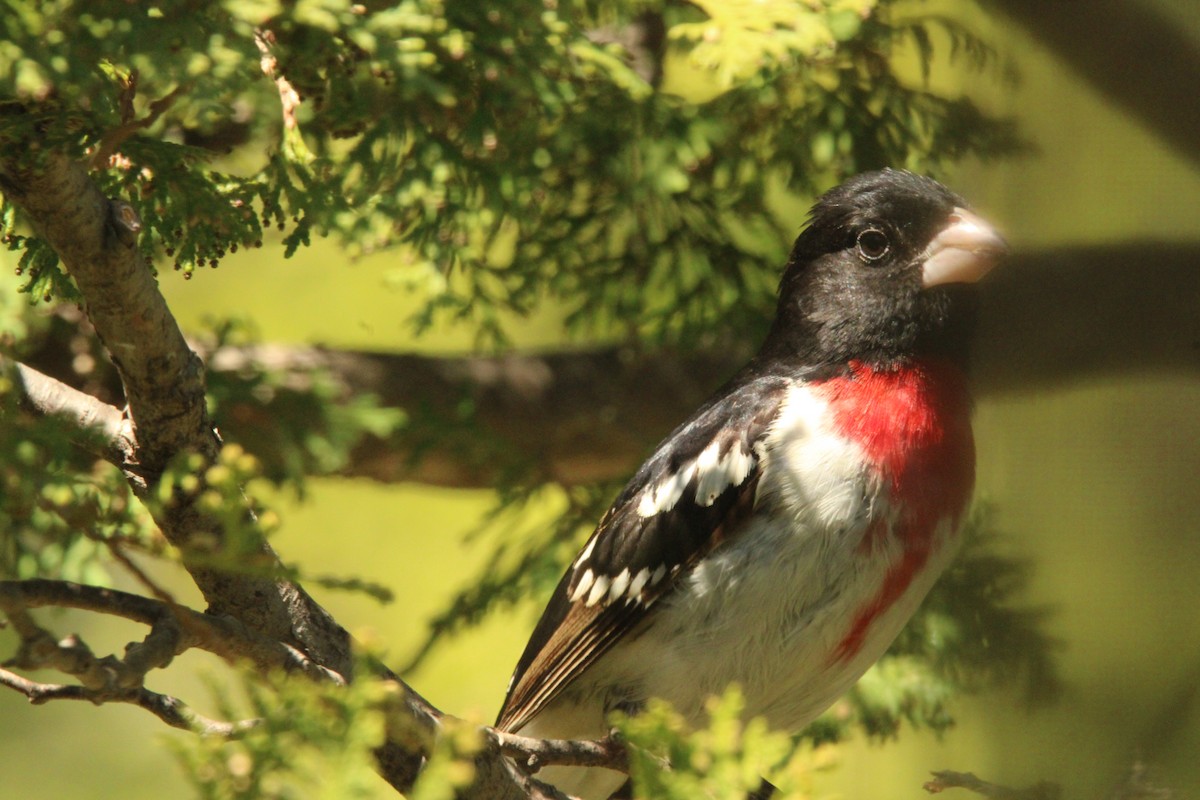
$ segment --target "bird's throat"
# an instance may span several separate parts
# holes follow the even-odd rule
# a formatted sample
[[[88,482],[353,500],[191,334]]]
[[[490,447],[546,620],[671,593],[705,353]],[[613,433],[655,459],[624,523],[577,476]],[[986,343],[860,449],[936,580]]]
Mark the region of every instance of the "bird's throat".
[[[965,505],[974,482],[974,447],[970,424],[971,401],[964,374],[958,367],[943,359],[913,359],[882,368],[852,361],[844,374],[818,382],[817,389],[829,403],[837,431],[863,448],[868,461],[876,467],[888,485],[893,499],[908,505],[931,506],[939,513],[950,506]]]

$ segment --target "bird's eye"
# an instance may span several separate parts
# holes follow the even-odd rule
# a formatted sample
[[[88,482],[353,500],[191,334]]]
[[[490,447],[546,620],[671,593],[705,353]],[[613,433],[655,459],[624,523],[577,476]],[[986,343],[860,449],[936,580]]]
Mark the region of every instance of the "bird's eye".
[[[874,262],[884,257],[890,249],[890,243],[886,234],[879,229],[871,228],[863,231],[858,235],[856,243],[860,257],[867,262]]]

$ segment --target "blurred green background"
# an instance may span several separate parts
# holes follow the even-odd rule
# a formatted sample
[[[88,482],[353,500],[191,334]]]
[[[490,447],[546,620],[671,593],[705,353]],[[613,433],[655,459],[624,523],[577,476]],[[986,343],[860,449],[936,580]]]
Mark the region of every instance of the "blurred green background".
[[[1015,697],[996,692],[961,701],[958,727],[942,738],[906,732],[894,744],[847,744],[816,782],[817,795],[879,800],[920,797],[930,768],[966,769],[1007,785],[1059,780],[1067,798],[1105,798],[1134,760],[1145,757],[1179,798],[1200,795],[1200,383],[1194,376],[1085,384],[1061,392],[988,400],[977,408],[980,495],[995,505],[1003,553],[1030,560],[1035,571],[1027,601],[1051,610],[1051,632],[1061,640],[1065,692],[1053,707],[1028,712]],[[1200,240],[1200,176],[1194,166],[1114,107],[1017,27],[979,20],[987,32],[1019,65],[1024,81],[1013,89],[985,81],[964,88],[993,108],[1016,115],[1038,153],[1002,164],[965,164],[951,182],[1003,228],[1016,249],[1133,239]],[[493,502],[488,492],[313,480],[305,503],[286,495],[270,498],[285,520],[274,544],[287,559],[319,574],[359,575],[394,590],[393,605],[318,589],[313,593],[351,630],[383,642],[394,663],[402,663],[424,632],[414,621],[429,616],[481,565],[479,551],[461,540]],[[226,258],[222,270],[201,272],[189,283],[165,272],[163,290],[185,329],[197,330],[208,317],[252,317],[264,339],[394,350],[461,352],[472,343],[471,331],[449,328],[414,341],[405,322],[416,302],[387,283],[395,255],[367,257],[332,276],[327,266],[344,258],[335,246],[321,242],[286,261],[271,247]],[[59,703],[31,710],[15,692],[0,695],[0,798],[122,797],[133,800],[185,794],[172,757],[156,740],[177,735],[137,708]],[[533,601],[438,649],[417,674],[404,676],[448,712],[490,721],[540,605]],[[202,711],[212,706],[201,676],[224,671],[217,662],[188,656],[180,666],[156,677],[153,688],[184,696]],[[510,326],[518,347],[546,348],[563,340],[554,308]],[[90,619],[77,622],[94,648],[120,647],[128,630],[96,630]],[[1200,11],[1193,0],[1164,4],[1200,39]],[[942,73],[934,80],[960,85],[962,76]]]

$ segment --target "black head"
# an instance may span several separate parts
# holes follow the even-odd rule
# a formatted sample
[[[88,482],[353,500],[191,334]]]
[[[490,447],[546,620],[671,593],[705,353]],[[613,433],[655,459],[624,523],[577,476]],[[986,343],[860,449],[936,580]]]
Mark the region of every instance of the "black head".
[[[823,195],[812,209],[810,223],[796,240],[781,282],[779,306],[775,322],[764,348],[764,356],[800,359],[805,365],[841,365],[853,359],[882,365],[938,347],[949,318],[949,285],[977,281],[1006,250],[1004,242],[988,224],[967,210],[965,202],[936,181],[904,171],[887,170],[860,175]]]

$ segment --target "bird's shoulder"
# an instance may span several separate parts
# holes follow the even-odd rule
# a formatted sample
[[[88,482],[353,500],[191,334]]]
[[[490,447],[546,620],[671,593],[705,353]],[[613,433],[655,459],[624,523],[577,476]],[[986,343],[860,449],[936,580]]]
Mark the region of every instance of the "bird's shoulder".
[[[569,597],[593,603],[606,596],[608,600],[645,601],[646,587],[667,579],[714,542],[710,541],[741,496],[753,492],[762,465],[765,440],[790,391],[801,379],[799,375],[774,372],[738,382],[721,392],[665,438],[619,494],[569,572]],[[628,585],[622,575],[629,570]]]

